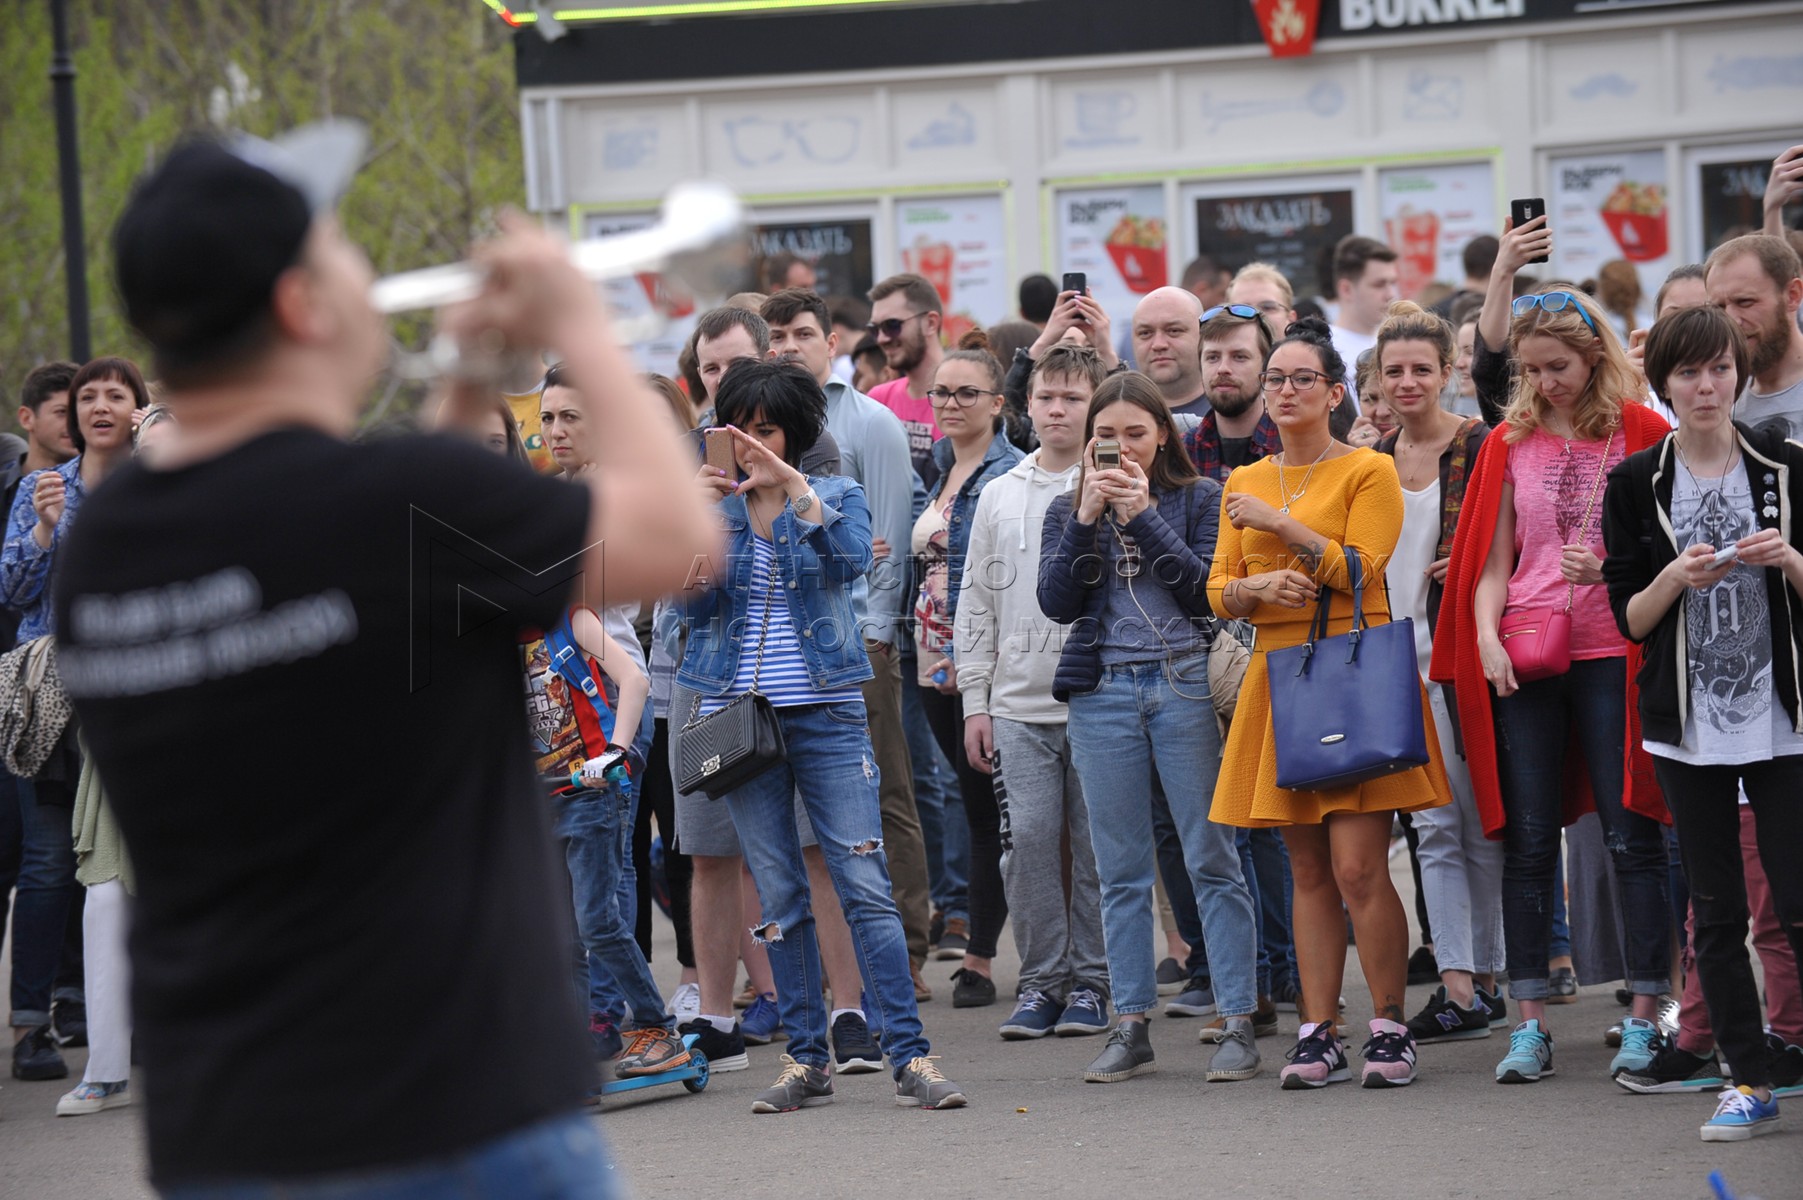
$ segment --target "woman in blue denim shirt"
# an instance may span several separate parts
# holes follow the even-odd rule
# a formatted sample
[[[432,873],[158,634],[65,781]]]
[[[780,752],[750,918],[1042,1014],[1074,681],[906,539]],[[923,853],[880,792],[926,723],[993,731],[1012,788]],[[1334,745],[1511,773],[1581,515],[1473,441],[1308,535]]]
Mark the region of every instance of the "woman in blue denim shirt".
[[[672,723],[708,713],[755,689],[773,704],[783,727],[788,759],[725,796],[763,908],[756,935],[767,946],[790,1050],[777,1082],[754,1099],[753,1112],[778,1113],[828,1102],[833,1093],[821,964],[791,797],[799,790],[850,927],[902,1106],[961,1107],[966,1097],[933,1064],[917,1011],[905,938],[882,847],[879,784],[860,685],[872,673],[850,602],[851,583],[870,568],[872,549],[869,511],[860,485],[841,477],[805,477],[797,466],[825,427],[825,397],[811,373],[791,364],[744,360],[730,367],[716,394],[716,418],[732,431],[740,481],[704,465],[699,478],[718,498],[729,545],[719,574],[686,593],[681,602],[691,631],[676,682],[699,695],[694,712],[671,714]]]
[[[920,696],[925,716],[944,755],[955,768],[969,836],[968,881],[970,926],[949,917],[939,945],[946,950],[964,949],[963,963],[954,974],[954,1007],[986,1006],[996,1001],[991,965],[1008,911],[1000,872],[1001,817],[992,775],[970,763],[964,745],[964,711],[952,654],[953,627],[971,528],[982,488],[1014,467],[1024,454],[1008,440],[1003,419],[1003,372],[979,331],[965,336],[960,348],[944,356],[928,395],[943,436],[932,450],[940,475],[915,526],[912,542],[919,580],[915,607]]]
[[[1208,654],[1214,635],[1206,584],[1219,525],[1220,483],[1198,475],[1182,448],[1170,411],[1153,381],[1136,371],[1109,377],[1096,391],[1088,412],[1084,468],[1075,491],[1052,502],[1044,522],[1037,596],[1047,617],[1074,626],[1055,674],[1054,696],[1069,703],[1072,757],[1085,793],[1101,891],[1104,935],[1118,1025],[1083,1077],[1090,1082],[1116,1082],[1155,1068],[1146,1018],[1157,997],[1151,928],[1155,862],[1151,794],[1154,772],[1169,801],[1203,925],[1222,1029],[1206,1078],[1211,1081],[1249,1080],[1260,1068],[1251,1019],[1256,1007],[1256,921],[1232,828],[1208,820],[1222,748],[1208,681]],[[1120,468],[1097,469],[1094,450],[1101,439],[1120,443]]]

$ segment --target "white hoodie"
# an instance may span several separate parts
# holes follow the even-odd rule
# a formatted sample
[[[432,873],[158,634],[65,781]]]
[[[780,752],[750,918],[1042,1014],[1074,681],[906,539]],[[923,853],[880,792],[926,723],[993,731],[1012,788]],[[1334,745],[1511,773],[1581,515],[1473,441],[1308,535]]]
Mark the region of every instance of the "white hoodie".
[[[1065,724],[1068,708],[1052,698],[1053,678],[1068,630],[1043,615],[1036,596],[1043,519],[1053,500],[1073,488],[1080,464],[1056,474],[1039,468],[1037,450],[983,489],[973,518],[954,627],[956,674],[966,716],[986,714],[1026,724]]]

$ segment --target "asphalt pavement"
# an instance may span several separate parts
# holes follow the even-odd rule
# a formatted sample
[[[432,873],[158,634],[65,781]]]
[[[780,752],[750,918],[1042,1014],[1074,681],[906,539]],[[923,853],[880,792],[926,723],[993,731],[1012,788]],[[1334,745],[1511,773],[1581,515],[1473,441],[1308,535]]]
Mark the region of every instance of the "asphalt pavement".
[[[1069,1197],[1093,1200],[1164,1197],[1363,1198],[1563,1197],[1698,1200],[1714,1196],[1707,1177],[1720,1170],[1739,1200],[1803,1199],[1803,1099],[1785,1101],[1787,1129],[1747,1143],[1705,1145],[1696,1133],[1713,1109],[1713,1095],[1636,1096],[1610,1082],[1603,1030],[1623,1014],[1610,987],[1585,988],[1576,1004],[1550,1010],[1557,1074],[1535,1085],[1499,1087],[1491,1072],[1508,1045],[1503,1030],[1484,1040],[1422,1047],[1419,1079],[1409,1088],[1368,1092],[1348,1083],[1306,1093],[1281,1092],[1275,1076],[1296,1033],[1295,1014],[1283,1014],[1280,1035],[1259,1040],[1265,1071],[1252,1081],[1210,1085],[1202,1077],[1212,1047],[1197,1044],[1200,1020],[1157,1017],[1151,1025],[1158,1072],[1115,1085],[1084,1084],[1080,1072],[1103,1045],[1100,1037],[1004,1043],[994,1031],[1007,1014],[1017,962],[1006,934],[996,974],[1004,1000],[989,1008],[953,1009],[948,975],[957,963],[930,963],[926,976],[938,995],[921,1012],[943,1072],[968,1090],[968,1109],[931,1112],[897,1107],[887,1074],[840,1076],[832,1104],[785,1115],[753,1115],[749,1103],[778,1074],[783,1043],[752,1049],[750,1070],[715,1076],[700,1095],[670,1085],[606,1099],[598,1117],[630,1196],[748,1200],[764,1197]],[[10,1200],[103,1200],[145,1196],[140,1111],[132,1108],[78,1118],[55,1118],[54,1101],[72,1084],[5,1081],[0,1088],[0,1196]],[[676,970],[670,926],[659,918],[653,967],[666,992],[675,990]],[[1353,952],[1344,989],[1357,1029],[1370,1006]],[[1397,874],[1405,898],[1411,895],[1405,857]],[[1411,988],[1411,1010],[1426,1001],[1429,988]],[[72,1079],[78,1078],[85,1051],[72,1051]]]

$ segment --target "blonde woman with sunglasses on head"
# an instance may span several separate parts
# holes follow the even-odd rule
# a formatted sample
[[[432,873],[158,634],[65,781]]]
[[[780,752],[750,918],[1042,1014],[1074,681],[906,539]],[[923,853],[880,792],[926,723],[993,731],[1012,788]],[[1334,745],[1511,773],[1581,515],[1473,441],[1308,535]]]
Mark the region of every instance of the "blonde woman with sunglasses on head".
[[[1605,317],[1588,298],[1562,289],[1518,297],[1510,306],[1508,345],[1521,370],[1496,435],[1486,440],[1478,457],[1450,558],[1431,671],[1434,681],[1456,683],[1460,723],[1474,791],[1486,833],[1504,838],[1503,903],[1505,950],[1511,990],[1523,1017],[1495,1074],[1500,1083],[1530,1083],[1553,1071],[1553,1040],[1545,1026],[1555,871],[1562,827],[1594,807],[1609,843],[1624,917],[1628,984],[1634,1000],[1610,1074],[1646,1067],[1656,1050],[1658,996],[1669,987],[1670,936],[1667,867],[1658,818],[1664,814],[1649,761],[1631,732],[1636,654],[1617,629],[1602,584],[1601,494],[1606,473],[1627,455],[1657,442],[1669,427],[1641,402],[1644,386]],[[1567,651],[1560,654],[1555,633],[1568,629]]]

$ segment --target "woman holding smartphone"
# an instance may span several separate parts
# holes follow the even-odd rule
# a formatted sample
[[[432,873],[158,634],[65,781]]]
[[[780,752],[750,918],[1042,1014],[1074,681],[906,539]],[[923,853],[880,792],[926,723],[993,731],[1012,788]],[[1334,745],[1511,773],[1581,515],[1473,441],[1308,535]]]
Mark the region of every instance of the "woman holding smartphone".
[[[1043,525],[1038,597],[1045,616],[1072,627],[1054,676],[1054,697],[1068,702],[1071,754],[1085,794],[1101,895],[1103,931],[1118,1025],[1083,1077],[1090,1082],[1116,1082],[1156,1069],[1146,1020],[1157,999],[1156,967],[1150,938],[1155,864],[1151,793],[1155,774],[1170,804],[1205,935],[1223,1032],[1205,1075],[1209,1081],[1250,1080],[1261,1068],[1251,1019],[1256,1007],[1256,920],[1232,830],[1207,819],[1219,758],[1219,738],[1208,679],[1208,652],[1217,633],[1208,596],[1208,566],[1217,538],[1220,484],[1197,473],[1184,451],[1170,411],[1152,380],[1136,371],[1109,376],[1095,391],[1086,419],[1084,464],[1075,490],[1052,501]]]
[[[1740,793],[1743,788],[1756,824],[1759,854],[1779,917],[1796,957],[1803,958],[1803,878],[1795,869],[1796,850],[1803,842],[1803,683],[1803,560],[1794,521],[1803,501],[1803,445],[1731,420],[1732,405],[1749,368],[1745,341],[1723,311],[1712,306],[1681,310],[1656,322],[1646,342],[1646,374],[1676,411],[1678,428],[1656,444],[1631,456],[1610,474],[1604,525],[1608,594],[1618,628],[1645,651],[1639,674],[1638,710],[1644,738],[1675,823],[1694,912],[1696,964],[1716,1040],[1726,1054],[1735,1086],[1723,1090],[1716,1112],[1700,1129],[1703,1141],[1735,1141],[1775,1131],[1778,1121],[1769,1051],[1747,952],[1748,905],[1742,858]]]
[[[1649,761],[1629,733],[1634,687],[1630,647],[1616,627],[1602,583],[1601,493],[1606,473],[1627,455],[1653,445],[1668,431],[1665,422],[1639,402],[1642,384],[1604,316],[1582,294],[1554,290],[1518,298],[1512,303],[1507,342],[1521,369],[1501,426],[1482,448],[1451,553],[1431,672],[1434,681],[1456,683],[1463,744],[1486,834],[1504,839],[1503,895],[1505,948],[1510,987],[1523,1019],[1495,1073],[1498,1083],[1532,1083],[1553,1071],[1553,1040],[1545,1024],[1555,880],[1562,827],[1594,807],[1610,849],[1625,924],[1627,982],[1634,999],[1610,1073],[1646,1067],[1656,1049],[1658,996],[1669,987],[1670,945],[1667,869],[1659,818],[1664,813]],[[1502,634],[1505,615],[1523,617],[1518,654],[1561,613],[1569,613],[1569,665],[1545,664],[1531,681],[1519,678]]]

